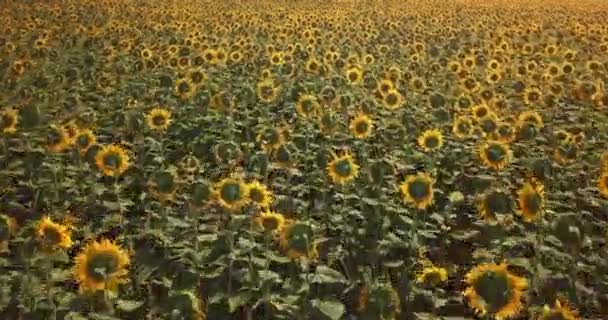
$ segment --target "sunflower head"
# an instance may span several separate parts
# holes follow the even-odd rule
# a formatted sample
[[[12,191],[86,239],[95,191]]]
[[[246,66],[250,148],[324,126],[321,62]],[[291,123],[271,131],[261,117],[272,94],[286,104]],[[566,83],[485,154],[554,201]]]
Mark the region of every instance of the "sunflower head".
[[[416,278],[417,283],[426,284],[434,287],[448,280],[448,273],[446,269],[441,267],[432,266],[428,266],[423,268],[418,274]]]
[[[556,299],[553,307],[552,308],[547,305],[545,305],[541,314],[536,320],[579,320],[580,318],[577,311],[566,303]]]
[[[568,140],[563,142],[562,142],[555,148],[554,153],[554,159],[561,165],[566,165],[575,161],[578,155],[579,147],[574,141]]]
[[[0,112],[0,132],[7,134],[13,134],[16,132],[18,123],[18,112],[15,110],[8,110],[6,111]]]
[[[378,283],[380,284],[366,285],[360,289],[358,303],[358,310],[363,315],[362,319],[396,319],[397,315],[401,313],[401,304],[399,296],[396,290],[390,285],[390,284]]]
[[[164,202],[169,201],[173,199],[178,186],[176,181],[177,179],[174,173],[169,171],[162,171],[155,174],[153,179],[152,186],[152,191],[155,196],[160,200]]]
[[[51,250],[60,249],[67,249],[72,246],[72,242],[69,227],[52,221],[49,217],[45,216],[38,222],[36,230],[36,234],[39,241],[45,249]]]
[[[49,151],[54,152],[62,152],[68,149],[70,144],[70,139],[69,141],[68,135],[64,129],[65,128],[55,126],[51,126],[47,138],[47,144]]]
[[[206,304],[191,291],[180,291],[172,294],[169,298],[168,304],[171,309],[171,315],[177,315],[177,318],[181,319],[196,320],[205,320],[207,316]]]
[[[513,207],[513,203],[511,197],[505,192],[501,190],[493,190],[478,197],[476,204],[477,209],[479,214],[481,218],[488,222],[492,222],[496,221],[496,216],[499,214],[506,214],[512,211]]]
[[[153,130],[163,131],[168,128],[172,121],[171,116],[171,112],[164,108],[153,108],[146,116],[146,122],[149,128]]]
[[[419,209],[425,209],[432,204],[434,195],[433,188],[433,180],[427,173],[417,173],[419,174],[407,176],[404,182],[399,187],[403,199],[406,203],[410,203]]]
[[[518,117],[518,127],[522,127],[526,124],[531,124],[537,129],[539,129],[543,127],[543,120],[541,116],[538,112],[532,110],[528,110],[521,113]]]
[[[296,221],[289,221],[281,231],[280,238],[280,243],[282,248],[290,258],[295,259],[302,257],[313,259],[317,258],[317,245],[314,239],[314,234],[312,226],[308,223]]]
[[[263,80],[257,84],[256,89],[257,94],[258,98],[264,102],[269,103],[275,100],[279,92],[279,88],[274,83],[273,79],[267,79]]]
[[[493,136],[496,132],[498,128],[499,119],[496,115],[495,113],[491,112],[484,116],[483,118],[479,119],[479,126],[481,130],[485,136]]]
[[[369,137],[372,131],[373,127],[373,123],[371,119],[365,114],[361,114],[352,120],[350,124],[350,128],[351,134],[355,137],[359,139],[363,139]]]
[[[252,203],[262,208],[267,208],[272,204],[273,195],[266,185],[263,184],[258,181],[253,181],[247,184],[248,188],[247,188],[249,193],[248,196]]]
[[[328,163],[327,168],[328,173],[333,183],[340,184],[342,185],[350,182],[358,177],[359,171],[359,166],[355,162],[353,158],[350,154],[346,153],[345,155],[339,156],[334,155],[333,160]]]
[[[508,271],[508,267],[505,263],[499,264],[488,263],[479,265],[475,267],[466,274],[465,279],[467,286],[463,294],[467,299],[469,304],[478,314],[483,315],[489,314],[494,316],[495,319],[502,320],[517,315],[522,309],[522,300],[524,292],[527,288],[527,283],[526,279],[514,275]]]
[[[193,82],[188,78],[179,78],[175,83],[174,92],[175,90],[175,95],[184,101],[187,101],[194,97],[196,93],[196,88]]]
[[[424,132],[418,139],[418,144],[423,150],[427,152],[431,152],[437,150],[441,148],[443,144],[443,136],[441,132],[437,129],[429,129]]]
[[[102,147],[97,153],[95,157],[95,161],[98,168],[104,175],[109,176],[116,177],[121,175],[129,168],[130,164],[129,157],[127,151],[120,146],[115,144],[111,145],[106,145]]]
[[[533,180],[526,182],[522,188],[518,192],[518,197],[519,213],[526,222],[531,222],[537,218],[538,216],[542,214],[544,205],[544,186],[539,182],[533,179]]]
[[[608,170],[605,169],[605,170],[600,176],[597,184],[598,190],[603,197],[608,198]]]
[[[96,143],[96,137],[92,131],[93,130],[87,129],[83,129],[78,131],[78,133],[75,138],[75,144],[78,149],[82,155],[86,154],[89,149]]]
[[[452,127],[452,131],[455,137],[459,139],[464,139],[468,138],[471,134],[472,132],[473,126],[472,122],[470,118],[465,116],[458,116],[454,121]]]
[[[481,104],[474,106],[471,111],[474,118],[474,119],[478,120],[478,121],[486,116],[491,113],[491,111],[490,107],[486,104]]]
[[[319,111],[320,107],[319,103],[316,97],[308,94],[303,94],[305,95],[300,96],[297,102],[296,106],[296,110],[298,114],[304,118],[310,119],[315,117]]]
[[[270,151],[274,150],[280,146],[285,142],[285,135],[283,130],[273,127],[265,128],[261,130],[258,134],[256,138],[257,142],[261,145],[262,149],[267,150],[265,151]]]
[[[127,268],[130,262],[129,255],[116,244],[110,240],[104,239],[100,241],[94,241],[90,243],[76,256],[75,260],[74,275],[77,282],[79,283],[81,292],[88,292],[102,290],[116,291],[119,284],[127,281],[126,277],[128,273]]]
[[[236,211],[243,207],[249,200],[248,197],[248,185],[239,179],[231,178],[225,178],[215,184],[214,191],[215,199],[219,202],[221,206],[227,209],[232,211]]]
[[[280,233],[285,225],[285,219],[282,214],[270,211],[264,211],[258,215],[255,219],[255,223],[265,232],[270,233]]]
[[[8,243],[12,235],[16,233],[17,227],[15,219],[6,215],[0,213],[0,253],[8,251]]]
[[[499,123],[495,133],[497,140],[501,142],[506,144],[510,143],[514,140],[515,136],[515,131],[513,127],[507,122],[503,122]]]
[[[391,110],[395,110],[399,108],[403,105],[403,98],[400,92],[395,89],[391,89],[386,92],[386,93],[382,98],[383,105],[388,109]]]
[[[503,143],[499,141],[488,141],[482,145],[479,149],[478,154],[484,165],[488,167],[496,170],[500,170],[504,168],[511,160],[512,156],[512,152],[508,146],[508,145]]]
[[[363,73],[360,67],[356,66],[350,66],[346,71],[346,78],[348,82],[352,85],[356,85],[360,84],[363,78]]]

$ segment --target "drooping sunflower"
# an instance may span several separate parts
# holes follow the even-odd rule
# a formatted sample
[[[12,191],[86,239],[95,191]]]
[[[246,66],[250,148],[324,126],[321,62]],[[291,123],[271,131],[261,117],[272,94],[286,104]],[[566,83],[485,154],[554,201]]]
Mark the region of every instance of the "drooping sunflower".
[[[360,115],[351,120],[350,127],[351,134],[358,139],[362,139],[366,138],[370,136],[373,129],[373,122],[368,116],[364,114],[360,114]]]
[[[255,222],[260,228],[266,232],[273,233],[278,233],[282,231],[285,225],[286,221],[282,214],[270,211],[264,211],[255,217]]]
[[[466,116],[458,116],[454,121],[452,127],[452,131],[455,137],[459,139],[464,139],[468,138],[471,134],[472,132],[473,126],[472,122],[470,118]]]
[[[264,102],[269,103],[275,100],[279,92],[279,87],[275,85],[273,79],[267,79],[263,80],[257,84],[256,89],[257,94],[258,98]]]
[[[518,201],[519,209],[518,214],[522,216],[523,220],[527,222],[531,222],[535,219],[540,215],[542,215],[545,200],[544,199],[544,187],[539,181],[533,180],[526,182],[522,188],[518,192]]]
[[[426,284],[432,286],[436,286],[443,282],[447,281],[448,277],[448,273],[446,269],[441,267],[433,266],[427,266],[422,269],[416,276],[416,281],[421,284]]]
[[[257,136],[256,140],[264,150],[269,151],[275,150],[285,142],[285,135],[284,130],[279,128],[269,127],[270,128],[265,128],[260,131]]]
[[[397,292],[389,283],[377,283],[379,284],[365,285],[360,289],[357,309],[362,315],[362,319],[374,319],[395,320],[401,311],[401,302]]]
[[[256,180],[251,182],[247,184],[248,188],[248,197],[253,203],[257,205],[261,208],[268,208],[271,204],[273,199],[273,195],[266,185],[263,184]]]
[[[38,239],[41,244],[44,248],[48,250],[63,249],[68,249],[72,244],[71,236],[70,232],[70,228],[71,227],[52,221],[48,216],[44,216],[37,224],[36,233]]]
[[[249,200],[248,195],[248,185],[241,180],[236,178],[225,178],[217,182],[214,186],[214,191],[213,191],[215,199],[219,202],[221,206],[227,209],[232,211],[236,211],[243,207]]]
[[[167,129],[170,125],[172,121],[171,115],[170,111],[164,108],[157,107],[150,110],[146,116],[146,122],[149,128],[153,130],[163,131]]]
[[[0,213],[0,253],[8,251],[8,244],[11,237],[16,232],[17,228],[16,222],[14,218],[8,216]]]
[[[512,157],[512,152],[507,144],[497,141],[490,140],[481,145],[478,151],[479,156],[484,165],[490,168],[497,170],[501,170],[511,161]]]
[[[605,169],[605,170],[600,176],[597,183],[598,190],[603,197],[608,198],[608,170]]]
[[[443,146],[443,136],[440,130],[436,129],[428,129],[419,136],[417,141],[419,146],[426,152],[430,152],[435,151],[439,149]]]
[[[300,221],[287,221],[280,234],[280,244],[282,248],[286,252],[287,256],[293,259],[298,259],[302,257],[314,259],[318,256],[317,248],[317,244],[314,239],[314,232],[312,226],[308,223]]]
[[[547,305],[545,305],[542,312],[539,317],[535,318],[538,320],[577,320],[581,319],[579,316],[577,311],[569,306],[566,302],[562,302],[557,298],[555,302],[553,309]]]
[[[517,315],[522,309],[522,300],[525,290],[527,290],[527,280],[510,273],[506,263],[497,264],[491,263],[476,266],[468,272],[464,279],[467,286],[463,294],[468,300],[469,305],[480,315],[490,314],[497,320],[502,320]]]
[[[52,125],[47,137],[47,144],[49,151],[54,152],[62,152],[68,149],[70,144],[68,136],[64,129],[64,128]]]
[[[6,134],[13,134],[16,132],[18,123],[18,111],[16,110],[8,110],[0,113],[0,131]]]
[[[123,250],[115,243],[107,239],[99,241],[94,241],[88,244],[75,259],[74,273],[75,279],[79,284],[80,292],[92,292],[100,290],[117,291],[118,285],[127,281],[126,276],[129,274],[127,268],[130,262],[128,253]]]
[[[401,107],[403,103],[403,98],[400,92],[395,89],[391,89],[386,92],[386,93],[382,98],[383,105],[388,109],[391,110],[395,110]]]
[[[161,171],[155,173],[150,184],[151,190],[153,195],[161,201],[165,203],[173,200],[175,196],[175,193],[178,187],[177,177],[175,173],[169,170],[165,171]]]
[[[346,184],[358,177],[359,171],[359,165],[356,164],[353,158],[349,153],[345,153],[344,155],[340,156],[334,155],[333,160],[328,163],[326,168],[331,179],[334,183],[342,185]]]
[[[102,146],[101,148],[97,153],[95,157],[95,162],[97,167],[104,175],[109,176],[116,177],[121,175],[129,168],[130,164],[130,160],[127,151],[120,146],[116,144]]]
[[[401,193],[402,199],[407,203],[412,203],[417,209],[425,209],[432,204],[434,195],[433,186],[433,180],[430,175],[420,172],[415,175],[411,175],[407,176],[404,182],[400,184],[399,188]]]
[[[92,131],[93,130],[87,129],[80,129],[75,139],[75,144],[78,149],[82,155],[86,154],[89,149],[96,143],[96,137]]]
[[[319,103],[317,99],[314,95],[305,94],[300,96],[296,104],[296,110],[299,115],[305,118],[310,119],[316,117],[319,111],[320,107]]]
[[[513,201],[509,194],[501,190],[492,190],[479,196],[476,201],[476,207],[479,214],[482,219],[488,222],[493,222],[497,220],[497,214],[506,214],[512,211],[513,207]]]

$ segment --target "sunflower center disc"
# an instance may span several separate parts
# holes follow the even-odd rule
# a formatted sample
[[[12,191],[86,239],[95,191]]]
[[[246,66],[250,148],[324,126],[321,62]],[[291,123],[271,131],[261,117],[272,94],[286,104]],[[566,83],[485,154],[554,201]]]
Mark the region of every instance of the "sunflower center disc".
[[[97,254],[90,258],[87,268],[88,276],[98,282],[103,282],[115,272],[118,266],[118,262],[115,256],[108,253],[104,253],[100,254]]]
[[[240,199],[241,191],[240,185],[236,183],[230,183],[223,186],[221,192],[222,199],[227,202],[234,202]]]
[[[426,197],[428,196],[428,184],[424,181],[417,179],[409,184],[408,187],[408,191],[412,198],[418,201],[422,200]]]
[[[362,134],[366,133],[367,132],[369,127],[367,123],[365,122],[358,122],[356,126],[356,129],[357,133]]]
[[[435,137],[428,137],[425,139],[425,143],[426,147],[427,147],[431,149],[436,148],[439,144],[439,140]]]
[[[116,154],[109,154],[105,156],[104,161],[103,161],[105,166],[113,168],[118,168],[120,164],[121,160],[119,156]]]
[[[542,199],[538,193],[534,193],[526,196],[525,203],[530,212],[534,213],[539,212],[542,206]]]
[[[349,161],[345,160],[342,160],[338,162],[335,167],[338,174],[339,175],[343,177],[347,177],[351,174],[352,170],[352,167]]]
[[[506,275],[494,272],[487,272],[474,284],[474,289],[487,305],[487,308],[490,313],[495,313],[506,305],[509,301],[511,297],[511,289]]]
[[[494,144],[489,147],[487,151],[487,155],[490,161],[494,162],[498,162],[503,160],[506,156],[506,152],[502,146],[495,144]]]
[[[262,221],[263,226],[265,230],[270,230],[268,231],[275,230],[278,228],[278,220],[274,217],[264,217]]]
[[[166,118],[162,115],[157,115],[153,117],[152,122],[157,126],[163,126],[166,122]]]

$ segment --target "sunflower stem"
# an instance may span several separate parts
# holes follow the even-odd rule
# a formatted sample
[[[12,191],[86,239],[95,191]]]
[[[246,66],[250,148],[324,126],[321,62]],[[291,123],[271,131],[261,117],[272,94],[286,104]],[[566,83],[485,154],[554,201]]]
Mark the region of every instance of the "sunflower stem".
[[[271,234],[268,232],[266,232],[264,242],[265,240],[265,276],[266,274],[267,276],[270,265],[270,246]],[[264,312],[265,316],[266,316],[270,315],[270,311],[268,307],[268,303],[270,292],[270,288],[268,285],[264,285],[264,293],[263,297],[264,305]]]
[[[49,264],[46,271],[45,277],[46,289],[47,299],[52,309],[51,320],[56,320],[57,318],[57,307],[54,301],[52,292],[52,288],[51,273],[53,265],[52,261],[49,261]]]

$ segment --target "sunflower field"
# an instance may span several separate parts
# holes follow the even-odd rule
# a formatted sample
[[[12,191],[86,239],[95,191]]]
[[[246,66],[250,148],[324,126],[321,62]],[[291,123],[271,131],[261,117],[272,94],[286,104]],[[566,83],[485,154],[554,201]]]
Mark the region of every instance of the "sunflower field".
[[[389,0],[284,0],[232,1],[180,0],[0,0],[0,319],[17,320],[232,320],[534,319],[608,319],[608,1],[600,0]]]

